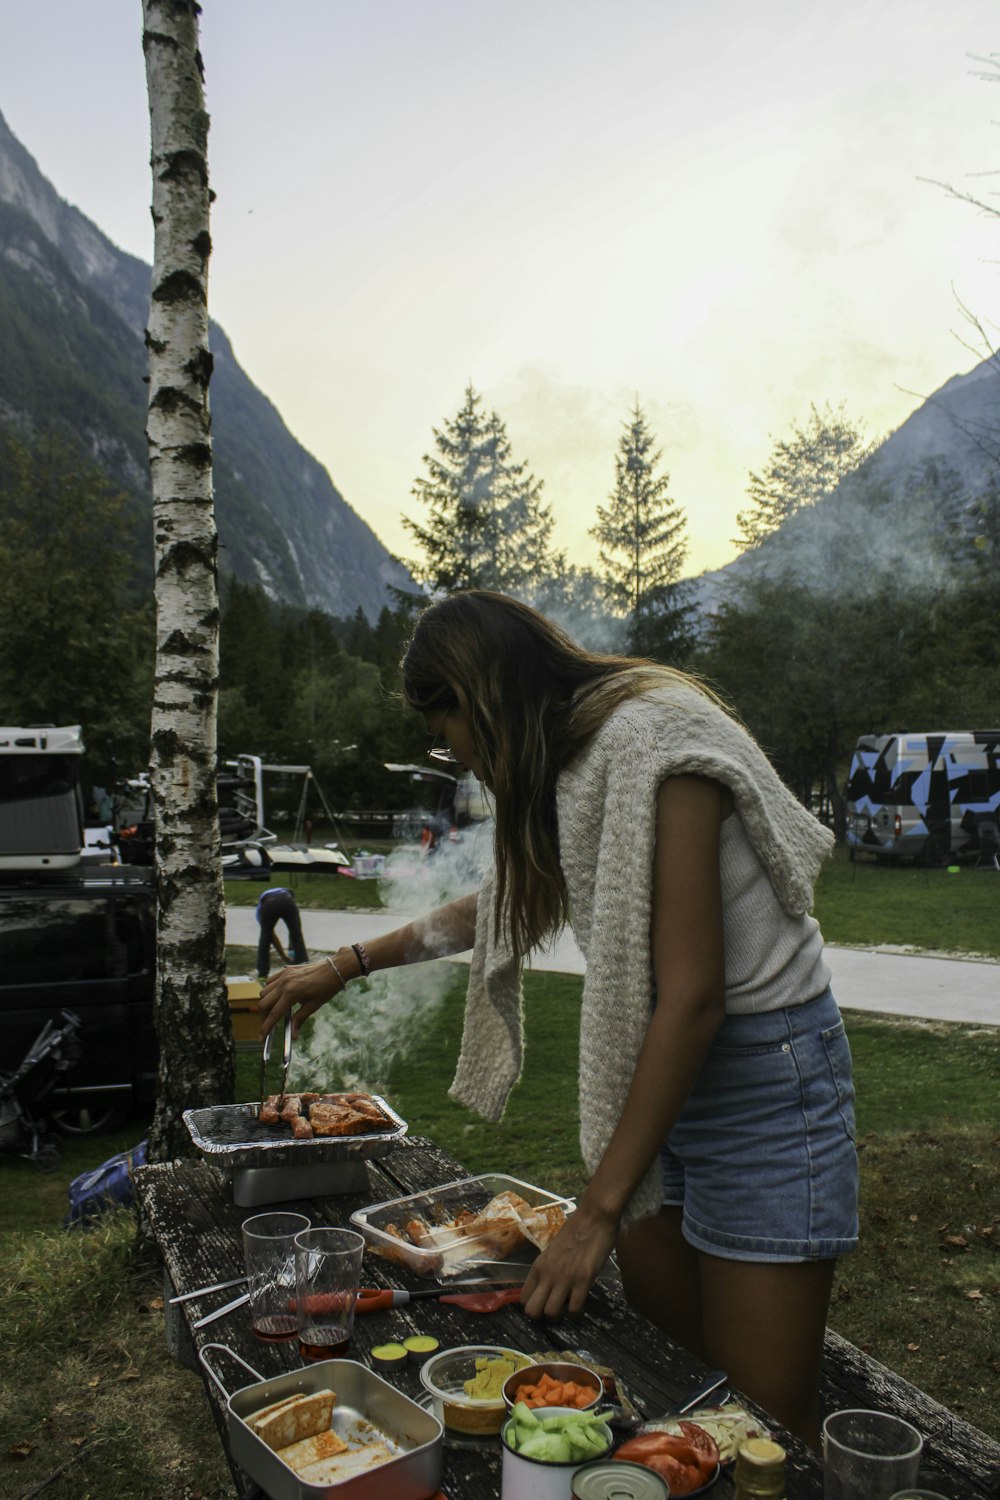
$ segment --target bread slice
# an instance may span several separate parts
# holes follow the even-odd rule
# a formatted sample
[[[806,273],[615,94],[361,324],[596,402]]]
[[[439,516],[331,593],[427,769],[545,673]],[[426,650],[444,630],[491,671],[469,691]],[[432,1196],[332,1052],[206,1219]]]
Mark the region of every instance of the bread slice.
[[[305,1437],[278,1450],[278,1457],[300,1475],[306,1470],[320,1464],[324,1464],[348,1451],[348,1444],[335,1432],[328,1428],[318,1433]]]
[[[296,1467],[296,1471],[304,1482],[311,1484],[341,1484],[389,1461],[398,1455],[385,1439],[363,1443],[361,1447],[348,1450],[335,1456]],[[284,1458],[284,1453],[278,1456]]]
[[[248,1419],[248,1424],[267,1445],[277,1452],[304,1439],[324,1434],[330,1429],[336,1398],[334,1391],[326,1390],[308,1394],[302,1393],[286,1401],[265,1409]]]
[[[277,1411],[289,1405],[302,1399],[303,1393],[298,1392],[277,1402],[269,1404],[246,1418],[247,1424],[255,1431],[259,1423]]]

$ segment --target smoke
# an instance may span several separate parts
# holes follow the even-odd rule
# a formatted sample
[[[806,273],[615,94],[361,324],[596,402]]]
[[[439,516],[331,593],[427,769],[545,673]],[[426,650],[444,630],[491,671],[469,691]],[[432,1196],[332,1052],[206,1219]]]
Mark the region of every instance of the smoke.
[[[385,1093],[395,1066],[406,1056],[411,1041],[426,1029],[438,1012],[454,976],[448,964],[434,960],[375,973],[366,981],[352,983],[344,995],[320,1009],[293,1055],[293,1087],[315,1087],[320,1078],[328,1088]],[[378,890],[388,911],[398,913],[401,926],[479,888],[492,849],[493,821],[484,819],[459,831],[454,840],[445,831],[431,854],[423,853],[419,845],[403,845],[388,857]]]
[[[928,458],[903,472],[893,472],[876,455],[829,496],[791,516],[772,537],[715,576],[715,589],[721,596],[757,582],[786,583],[808,589],[815,599],[859,605],[882,594],[926,602],[934,597],[963,587],[968,579],[968,566],[976,546],[976,529],[986,501],[966,486],[961,475],[941,460]]]

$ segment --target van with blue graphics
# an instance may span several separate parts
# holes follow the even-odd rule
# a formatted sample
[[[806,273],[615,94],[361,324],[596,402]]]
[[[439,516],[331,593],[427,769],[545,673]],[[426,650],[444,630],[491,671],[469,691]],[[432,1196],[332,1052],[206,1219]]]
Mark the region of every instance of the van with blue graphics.
[[[980,852],[980,863],[994,865],[1000,842],[1000,730],[864,735],[857,742],[847,787],[847,842],[852,858],[860,851],[884,859],[910,858],[931,866],[945,864],[952,856]]]

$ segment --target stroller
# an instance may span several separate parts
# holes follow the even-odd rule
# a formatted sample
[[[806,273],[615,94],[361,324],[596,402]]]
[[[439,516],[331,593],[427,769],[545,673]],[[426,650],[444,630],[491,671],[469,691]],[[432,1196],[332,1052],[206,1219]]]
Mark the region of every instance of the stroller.
[[[41,1171],[53,1171],[60,1160],[59,1146],[47,1136],[49,1128],[44,1112],[38,1114],[37,1107],[52,1091],[62,1076],[75,1067],[82,1055],[81,1020],[74,1012],[62,1010],[57,1021],[49,1020],[42,1029],[18,1068],[13,1073],[0,1073],[0,1151],[16,1153],[30,1161]]]

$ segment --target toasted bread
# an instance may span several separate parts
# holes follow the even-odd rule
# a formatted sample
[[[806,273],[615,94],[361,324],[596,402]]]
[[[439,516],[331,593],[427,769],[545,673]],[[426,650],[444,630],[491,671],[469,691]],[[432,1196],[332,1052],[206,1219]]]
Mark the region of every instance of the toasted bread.
[[[328,1428],[314,1435],[308,1436],[278,1450],[278,1457],[300,1475],[307,1467],[326,1462],[348,1451],[348,1444],[336,1433]]]
[[[336,1397],[334,1391],[326,1390],[308,1394],[304,1393],[268,1408],[248,1419],[248,1423],[266,1445],[277,1452],[304,1439],[321,1435],[330,1428]]]

